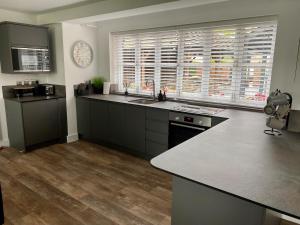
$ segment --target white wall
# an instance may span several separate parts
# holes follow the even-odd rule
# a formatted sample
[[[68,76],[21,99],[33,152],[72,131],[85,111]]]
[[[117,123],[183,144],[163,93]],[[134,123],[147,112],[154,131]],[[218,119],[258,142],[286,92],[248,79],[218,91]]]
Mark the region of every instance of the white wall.
[[[66,91],[67,106],[68,124],[68,142],[73,141],[78,139],[77,127],[76,106],[74,94],[73,85],[81,83],[88,80],[98,75],[98,64],[97,43],[97,29],[85,27],[80,25],[65,23],[62,24],[63,32],[63,39],[64,61],[64,67]],[[94,59],[91,65],[84,69],[76,66],[73,61],[71,51],[74,42],[79,40],[83,40],[87,42],[91,46],[94,51]]]
[[[0,146],[4,145],[8,145],[8,139],[7,128],[5,110],[3,97],[2,92],[2,86],[9,85],[13,85],[19,80],[28,80],[37,79],[43,81],[47,78],[46,77],[45,75],[12,75],[4,74],[0,72]],[[8,10],[4,10],[0,9],[0,22],[3,21],[10,21],[24,23],[35,24],[36,20],[35,16],[28,14],[10,11]]]
[[[278,88],[292,93],[294,97],[293,109],[300,109],[300,67],[295,82],[294,79],[298,41],[300,36],[300,29],[299,25],[300,17],[300,1],[292,0],[253,0],[249,1],[235,0],[234,1],[218,3],[202,6],[146,15],[107,21],[99,22],[99,44],[100,48],[99,57],[100,73],[109,76],[110,72],[109,63],[109,33],[112,32],[141,29],[169,26],[183,25],[188,24],[209,22],[266,16],[276,16],[278,19],[278,31],[274,63],[272,82],[272,89]]]
[[[53,70],[47,77],[47,83],[65,85],[65,74],[64,59],[63,38],[63,31],[62,24],[52,24],[48,26],[50,35],[50,46],[52,54],[51,56],[53,63]]]

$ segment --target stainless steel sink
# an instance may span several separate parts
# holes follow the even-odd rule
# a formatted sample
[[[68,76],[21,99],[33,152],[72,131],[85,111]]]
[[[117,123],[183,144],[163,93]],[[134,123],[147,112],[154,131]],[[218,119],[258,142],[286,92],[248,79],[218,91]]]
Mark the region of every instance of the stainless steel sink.
[[[158,101],[151,99],[134,99],[136,100],[131,100],[127,102],[142,104],[146,104],[146,105],[155,103]]]

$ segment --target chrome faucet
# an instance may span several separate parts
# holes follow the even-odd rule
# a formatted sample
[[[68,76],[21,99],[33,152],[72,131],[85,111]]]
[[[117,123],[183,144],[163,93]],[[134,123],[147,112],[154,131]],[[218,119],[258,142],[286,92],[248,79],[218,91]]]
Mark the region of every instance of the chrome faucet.
[[[155,80],[153,79],[149,79],[148,81],[147,79],[146,86],[148,86],[148,82],[152,81],[153,95],[153,100],[157,99],[156,98],[155,87]]]

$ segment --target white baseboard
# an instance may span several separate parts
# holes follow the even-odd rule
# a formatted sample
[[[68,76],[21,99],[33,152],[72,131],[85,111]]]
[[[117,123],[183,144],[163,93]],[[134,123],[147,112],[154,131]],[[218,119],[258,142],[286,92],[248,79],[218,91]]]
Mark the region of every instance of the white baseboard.
[[[298,224],[300,224],[300,220],[295,219],[284,215],[282,215],[282,219],[292,222]]]
[[[9,147],[10,146],[9,141],[8,139],[3,139],[5,140],[0,140],[0,147]]]
[[[69,143],[74,142],[79,140],[78,134],[77,133],[75,134],[71,134],[67,136],[67,143]]]

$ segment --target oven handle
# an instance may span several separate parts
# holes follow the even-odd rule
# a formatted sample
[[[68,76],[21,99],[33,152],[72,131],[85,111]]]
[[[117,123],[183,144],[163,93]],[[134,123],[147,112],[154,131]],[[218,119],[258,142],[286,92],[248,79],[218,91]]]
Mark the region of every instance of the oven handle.
[[[204,128],[203,128],[192,126],[182,124],[171,122],[170,124],[174,126],[182,127],[192,129],[203,131],[207,130]]]

